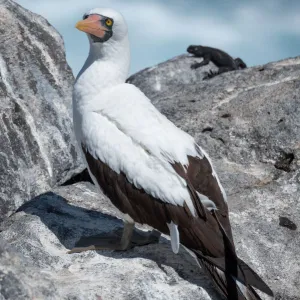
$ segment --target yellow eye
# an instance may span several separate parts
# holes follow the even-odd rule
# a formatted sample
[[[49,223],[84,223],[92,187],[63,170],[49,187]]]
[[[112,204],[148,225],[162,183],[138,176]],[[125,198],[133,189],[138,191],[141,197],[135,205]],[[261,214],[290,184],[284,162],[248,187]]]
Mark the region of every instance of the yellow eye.
[[[106,21],[105,22],[107,26],[112,26],[113,23],[111,19],[106,19]]]

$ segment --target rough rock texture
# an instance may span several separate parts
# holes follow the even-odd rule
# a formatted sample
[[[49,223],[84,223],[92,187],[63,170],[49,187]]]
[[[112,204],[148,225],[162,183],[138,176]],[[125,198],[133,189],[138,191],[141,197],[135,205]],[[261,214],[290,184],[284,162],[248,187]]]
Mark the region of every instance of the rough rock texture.
[[[280,61],[244,70],[226,73],[207,81],[198,80],[205,70],[200,68],[195,71],[190,70],[187,56],[181,56],[151,69],[147,69],[131,77],[128,81],[140,87],[159,109],[180,127],[194,136],[212,158],[228,196],[234,235],[239,254],[257,270],[276,292],[277,299],[300,299],[300,238],[299,229],[294,230],[279,226],[280,217],[286,217],[299,228],[300,222],[300,77],[300,57]]]
[[[62,38],[50,24],[43,18],[28,11],[11,1],[1,0],[0,5],[0,146],[0,220],[24,202],[54,186],[67,180],[75,173],[82,169],[81,161],[75,146],[72,132],[71,111],[71,92],[73,81],[72,73],[66,62]]]
[[[0,300],[8,300],[12,299],[16,300],[49,299],[60,299],[59,295],[56,291],[54,284],[50,281],[47,275],[36,268],[32,267],[26,258],[13,250],[10,246],[0,241]]]
[[[225,73],[207,81],[201,81],[205,73],[212,65],[193,71],[188,65],[200,60],[183,55],[156,67],[145,70],[128,79],[141,88],[153,101],[156,106],[180,127],[192,134],[210,155],[228,195],[233,231],[238,254],[260,274],[274,291],[276,300],[300,300],[300,200],[300,117],[300,58],[290,59],[244,70]],[[0,281],[0,299],[18,299],[9,281],[14,279],[21,293],[34,293],[39,284],[44,287],[34,299],[127,300],[131,299],[196,300],[220,299],[210,282],[197,265],[193,257],[182,247],[178,255],[173,254],[167,237],[162,237],[159,244],[136,248],[125,252],[95,251],[70,255],[66,253],[81,236],[104,233],[122,226],[121,214],[114,209],[107,198],[97,192],[94,186],[88,183],[77,183],[73,185],[60,187],[33,199],[20,207],[18,211],[2,223],[0,229],[0,240],[9,245],[9,255],[14,250],[28,269],[13,263],[10,269],[11,280]],[[0,262],[7,271],[11,258],[4,262],[0,253]],[[46,295],[52,285],[56,288]]]
[[[127,83],[132,83],[137,86],[148,95],[152,101],[157,98],[162,100],[169,93],[170,89],[173,93],[179,91],[186,85],[198,83],[203,80],[209,70],[215,71],[219,69],[210,61],[209,64],[195,70],[191,70],[190,67],[193,63],[202,61],[202,58],[197,58],[189,54],[184,54],[152,67],[143,70],[133,75],[127,79]]]
[[[41,299],[120,300],[139,299],[156,300],[163,300],[179,299],[183,300],[200,299],[207,300],[212,299],[219,300],[217,294],[206,277],[197,266],[193,258],[182,247],[180,255],[173,254],[168,240],[162,236],[160,244],[134,248],[125,252],[99,251],[92,251],[79,254],[67,254],[67,250],[72,248],[77,240],[82,236],[104,233],[122,227],[122,221],[113,216],[122,217],[121,213],[116,211],[107,198],[99,194],[94,185],[87,183],[77,183],[77,184],[58,188],[52,191],[37,197],[23,205],[18,212],[2,223],[0,238],[10,244],[11,249],[26,257],[26,262],[31,266],[42,271],[56,288],[57,298],[46,297]],[[12,296],[4,299],[14,299]],[[2,284],[7,288],[7,283]]]

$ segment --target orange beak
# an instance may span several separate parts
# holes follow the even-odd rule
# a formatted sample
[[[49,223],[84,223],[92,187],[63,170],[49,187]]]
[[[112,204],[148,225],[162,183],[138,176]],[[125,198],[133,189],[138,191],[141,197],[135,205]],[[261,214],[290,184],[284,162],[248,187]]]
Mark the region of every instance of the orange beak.
[[[90,15],[87,19],[77,22],[76,26],[75,26],[78,30],[91,34],[100,38],[103,38],[105,35],[106,30],[107,32],[107,28],[101,25],[101,16],[97,15]]]

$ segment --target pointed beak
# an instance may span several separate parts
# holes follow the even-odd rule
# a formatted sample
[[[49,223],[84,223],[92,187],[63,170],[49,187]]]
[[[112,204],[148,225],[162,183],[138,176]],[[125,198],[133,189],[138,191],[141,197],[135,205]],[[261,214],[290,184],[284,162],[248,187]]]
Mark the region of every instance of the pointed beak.
[[[91,34],[100,38],[102,38],[104,37],[107,30],[107,28],[102,25],[101,22],[101,16],[97,15],[90,15],[87,19],[77,22],[76,26],[75,27],[79,30],[89,34]]]

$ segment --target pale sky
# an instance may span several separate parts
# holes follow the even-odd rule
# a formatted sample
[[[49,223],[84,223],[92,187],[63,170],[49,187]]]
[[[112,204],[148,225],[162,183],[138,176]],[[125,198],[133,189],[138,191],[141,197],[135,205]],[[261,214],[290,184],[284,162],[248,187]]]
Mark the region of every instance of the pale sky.
[[[43,16],[59,31],[64,38],[68,62],[76,75],[85,61],[88,51],[88,43],[86,35],[75,29],[75,23],[80,20],[85,12],[96,7],[110,7],[116,9],[123,14],[127,21],[129,29],[129,36],[131,44],[131,74],[145,68],[164,61],[185,52],[188,45],[193,44],[199,44],[219,48],[227,52],[234,57],[241,57],[249,66],[261,64],[272,61],[300,55],[300,0],[294,0],[171,0],[160,1],[140,0],[15,0],[26,8]]]

